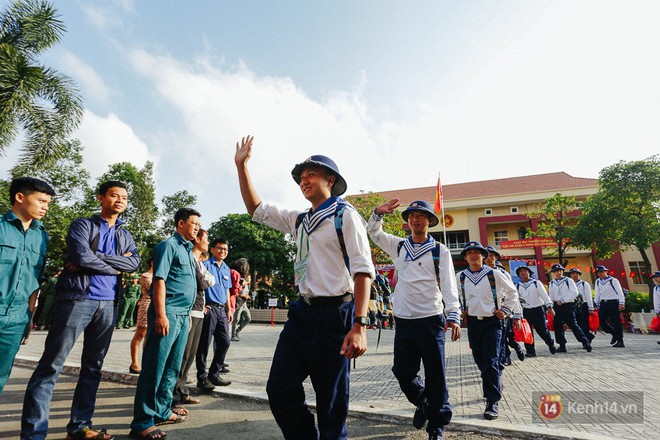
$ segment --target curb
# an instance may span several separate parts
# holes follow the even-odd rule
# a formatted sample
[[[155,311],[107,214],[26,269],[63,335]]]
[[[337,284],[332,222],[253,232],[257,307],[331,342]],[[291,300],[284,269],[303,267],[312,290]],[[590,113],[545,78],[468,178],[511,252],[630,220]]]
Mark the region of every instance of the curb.
[[[447,431],[482,434],[531,440],[599,440],[605,437],[586,433],[576,433],[561,429],[532,426],[525,426],[525,430],[512,426],[507,422],[502,422],[453,417]],[[410,425],[412,421],[412,406],[408,414],[403,414],[399,411],[377,411],[371,408],[353,404],[349,410],[349,415],[354,418],[376,421],[381,421],[403,425]],[[224,397],[237,398],[259,402],[268,403],[267,393],[236,389],[223,388],[216,387],[214,394]],[[138,375],[133,374],[102,370],[102,379],[113,382],[128,385],[137,385]],[[37,358],[25,356],[21,357],[16,356],[14,363],[15,366],[30,368],[35,368],[39,362]],[[65,363],[61,373],[78,376],[80,372],[80,366]],[[314,404],[308,403],[309,408],[315,408]]]

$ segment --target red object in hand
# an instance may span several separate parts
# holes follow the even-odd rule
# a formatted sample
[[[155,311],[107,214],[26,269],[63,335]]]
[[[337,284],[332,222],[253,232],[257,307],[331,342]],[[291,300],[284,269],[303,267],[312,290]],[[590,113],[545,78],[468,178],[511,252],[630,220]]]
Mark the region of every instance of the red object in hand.
[[[553,331],[554,331],[554,317],[549,313],[546,314],[547,326],[548,330]]]
[[[592,332],[596,332],[598,328],[600,323],[599,319],[599,315],[596,313],[591,314],[588,319],[589,329]]]
[[[530,325],[526,319],[520,319],[518,328],[514,328],[514,340],[518,342],[522,342],[526,344],[533,344],[534,340]]]

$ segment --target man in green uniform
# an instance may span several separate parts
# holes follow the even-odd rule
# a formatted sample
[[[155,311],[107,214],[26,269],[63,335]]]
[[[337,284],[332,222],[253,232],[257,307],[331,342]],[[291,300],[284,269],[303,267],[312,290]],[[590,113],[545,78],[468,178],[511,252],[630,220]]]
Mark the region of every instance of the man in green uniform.
[[[51,277],[41,286],[39,296],[39,303],[37,307],[37,313],[35,313],[36,324],[39,330],[49,329],[50,320],[55,302],[56,290],[56,284],[61,271],[58,271],[55,275]]]
[[[175,215],[176,233],[158,244],[154,250],[153,263],[154,270],[151,294],[152,300],[147,313],[147,331],[141,370],[137,385],[134,403],[134,415],[129,436],[136,439],[161,439],[167,436],[164,432],[155,428],[156,424],[169,422],[176,423],[186,420],[181,411],[174,413],[171,408],[174,388],[177,381],[187,341],[190,324],[190,314],[196,294],[195,258],[192,252],[193,246],[192,241],[197,235],[200,225],[198,212],[189,208],[180,208]]]
[[[40,220],[46,214],[55,191],[45,182],[36,178],[25,177],[14,179],[10,185],[10,199],[13,207],[0,218],[0,395],[8,379],[25,330],[34,310],[37,290],[44,274],[48,241],[48,236]]]
[[[138,278],[133,277],[124,291],[122,305],[120,309],[119,316],[116,326],[117,329],[121,328],[128,329],[134,325],[134,314],[136,305],[138,300],[141,295],[141,288],[138,283]]]

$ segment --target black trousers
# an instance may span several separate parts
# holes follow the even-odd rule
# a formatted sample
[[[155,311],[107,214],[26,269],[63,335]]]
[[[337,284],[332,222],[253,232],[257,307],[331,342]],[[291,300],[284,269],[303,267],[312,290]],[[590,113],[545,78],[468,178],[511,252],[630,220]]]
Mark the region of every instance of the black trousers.
[[[564,333],[564,323],[570,328],[578,342],[589,342],[576,320],[575,314],[574,303],[570,302],[559,305],[555,302],[554,307],[556,313],[554,318],[555,336],[556,342],[562,345],[567,343]]]
[[[615,299],[613,300],[604,300],[600,302],[598,313],[599,313],[600,325],[606,333],[610,333],[618,341],[623,341],[623,329],[621,324],[619,306],[619,301]]]
[[[208,377],[217,377],[221,369],[230,345],[230,335],[227,315],[224,306],[219,306],[213,305],[209,309],[205,316],[196,356],[197,379],[202,380]],[[209,348],[215,338],[214,355],[207,373],[207,360]]]
[[[532,308],[523,308],[523,316],[536,331],[536,332],[547,345],[550,346],[554,344],[554,342],[548,329],[546,323],[546,315],[543,306]],[[532,344],[525,344],[527,354],[535,354],[535,346],[533,342]]]
[[[488,401],[499,402],[502,396],[502,389],[500,363],[501,340],[503,331],[501,321],[495,317],[484,318],[480,320],[476,317],[468,316],[467,323],[468,333],[468,337],[473,357],[480,371],[483,384],[483,395]]]

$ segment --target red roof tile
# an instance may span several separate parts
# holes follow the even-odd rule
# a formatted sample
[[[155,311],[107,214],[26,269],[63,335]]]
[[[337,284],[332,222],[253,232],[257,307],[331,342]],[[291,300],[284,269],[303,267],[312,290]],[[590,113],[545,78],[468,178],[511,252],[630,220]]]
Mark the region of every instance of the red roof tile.
[[[597,179],[574,177],[564,172],[542,174],[454,184],[442,185],[444,201],[449,201],[476,198],[480,198],[518,194],[593,187],[597,187]],[[377,192],[387,199],[398,197],[403,205],[416,200],[422,200],[431,201],[435,200],[435,186]]]

